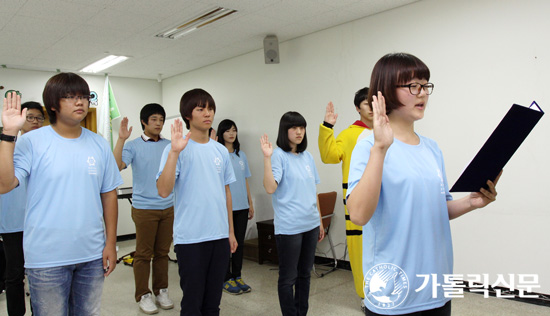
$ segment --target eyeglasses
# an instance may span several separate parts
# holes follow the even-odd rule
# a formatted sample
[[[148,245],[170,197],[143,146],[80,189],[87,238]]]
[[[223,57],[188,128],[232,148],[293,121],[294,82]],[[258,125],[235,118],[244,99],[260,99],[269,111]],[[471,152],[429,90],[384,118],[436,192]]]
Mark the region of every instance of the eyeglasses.
[[[84,95],[72,96],[68,95],[70,96],[63,96],[62,98],[69,100],[73,102],[75,102],[79,100],[85,101],[89,101],[91,98],[91,96],[89,95]]]
[[[28,115],[30,116],[26,116],[26,121],[31,123],[35,120],[40,123],[44,122],[45,119],[44,116],[32,116]]]
[[[434,88],[434,84],[432,83],[421,84],[417,83],[409,83],[411,84],[403,85],[398,85],[395,87],[408,87],[410,92],[412,95],[416,95],[420,94],[421,90],[423,88],[427,95],[431,95],[433,91]]]

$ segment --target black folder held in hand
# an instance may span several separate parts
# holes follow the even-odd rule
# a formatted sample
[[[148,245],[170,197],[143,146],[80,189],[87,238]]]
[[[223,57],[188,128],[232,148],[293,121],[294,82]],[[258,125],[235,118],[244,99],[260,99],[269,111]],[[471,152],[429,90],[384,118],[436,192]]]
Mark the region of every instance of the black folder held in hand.
[[[535,101],[529,108],[520,105],[514,104],[493,132],[481,149],[470,163],[450,190],[450,192],[477,192],[482,188],[487,188],[486,181],[490,180],[494,181],[499,173],[503,168],[544,114],[544,113]],[[534,104],[537,108],[531,108]]]

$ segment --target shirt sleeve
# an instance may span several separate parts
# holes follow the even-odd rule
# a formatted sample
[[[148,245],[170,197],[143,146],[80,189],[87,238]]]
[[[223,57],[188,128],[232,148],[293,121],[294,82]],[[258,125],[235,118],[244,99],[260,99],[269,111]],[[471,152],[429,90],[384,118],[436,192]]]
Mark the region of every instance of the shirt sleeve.
[[[373,145],[365,139],[357,143],[352,153],[350,164],[348,180],[348,188],[346,192],[346,201],[356,185],[357,185],[363,174],[367,164],[370,157],[370,149]]]
[[[276,150],[275,149],[271,158],[272,167],[272,171],[274,178],[274,179],[279,185],[283,176],[284,164],[282,152],[282,150]]]
[[[158,172],[156,176],[156,180],[158,180],[158,179],[162,173],[164,168],[167,161],[168,156],[171,149],[171,144],[168,144],[165,148],[161,157],[160,162],[159,168]],[[180,157],[178,155],[178,160],[176,164],[176,172],[175,179],[177,179],[179,175],[180,171],[180,167],[179,165],[180,161]],[[183,151],[179,154],[182,155]]]
[[[100,193],[104,193],[109,192],[115,189],[124,182],[123,181],[114,156],[105,140],[103,146],[105,160],[105,164],[104,168],[102,185],[101,188]]]
[[[24,183],[30,174],[32,166],[32,145],[30,141],[27,137],[20,137],[16,143],[14,151],[14,165],[15,177],[18,179],[19,183]]]
[[[319,184],[321,182],[320,179],[316,165],[312,155],[308,152],[309,157],[312,165],[313,167],[313,171],[315,179],[315,184]]]
[[[225,168],[224,177],[225,185],[227,185],[236,181],[236,179],[233,167],[230,158],[229,154],[226,149],[226,151],[224,154],[224,170]]]
[[[126,143],[123,148],[122,156],[122,160],[126,166],[127,168],[132,163],[136,153],[135,149],[133,145],[133,141]]]
[[[251,174],[247,158],[246,154],[243,152],[241,152],[243,156],[243,161],[245,165],[245,178],[247,178],[251,177]]]
[[[337,164],[342,160],[344,156],[343,143],[341,140],[335,139],[333,129],[325,126],[321,123],[319,130],[318,144],[322,162],[329,164]]]

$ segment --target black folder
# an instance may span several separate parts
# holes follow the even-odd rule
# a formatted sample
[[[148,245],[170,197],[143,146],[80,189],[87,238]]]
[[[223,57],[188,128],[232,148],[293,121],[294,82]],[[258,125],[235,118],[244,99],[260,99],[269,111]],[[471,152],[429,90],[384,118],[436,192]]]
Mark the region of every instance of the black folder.
[[[499,173],[504,167],[544,114],[544,113],[535,101],[530,107],[526,107],[516,104],[513,105],[483,146],[450,190],[450,192],[477,192],[482,188],[487,188],[487,180],[495,180]],[[539,109],[532,108],[534,104]]]

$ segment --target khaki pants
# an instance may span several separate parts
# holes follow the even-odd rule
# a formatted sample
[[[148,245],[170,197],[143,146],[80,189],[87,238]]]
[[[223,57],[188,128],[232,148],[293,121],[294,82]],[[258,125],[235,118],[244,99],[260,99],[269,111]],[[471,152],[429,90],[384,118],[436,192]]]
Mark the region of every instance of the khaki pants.
[[[160,289],[168,288],[168,255],[172,241],[174,214],[174,208],[172,207],[162,210],[145,210],[132,207],[132,218],[136,227],[136,250],[133,261],[133,267],[135,282],[135,298],[137,303],[141,300],[141,296],[152,292],[149,288],[149,278],[151,267],[151,258],[153,262],[152,268],[153,272],[152,279],[153,294],[158,295]]]

